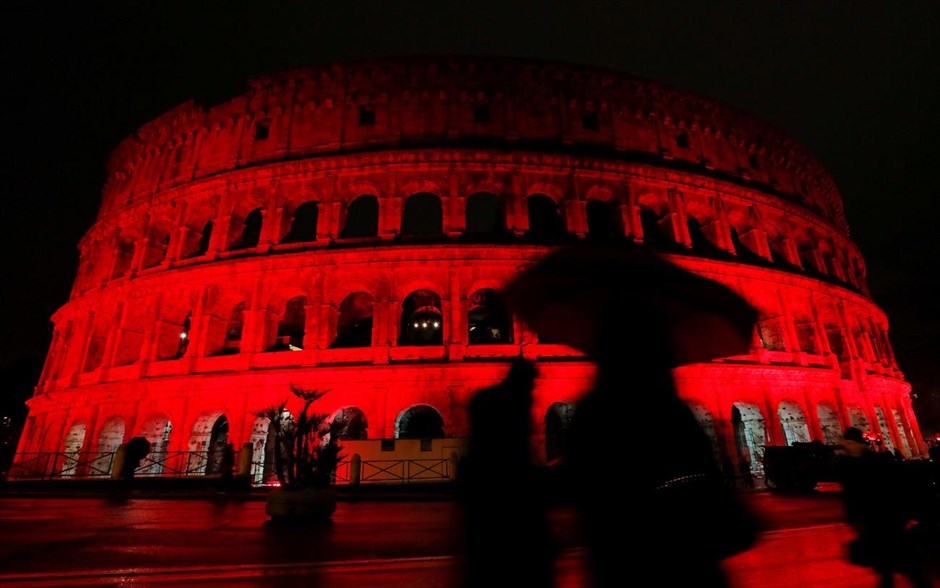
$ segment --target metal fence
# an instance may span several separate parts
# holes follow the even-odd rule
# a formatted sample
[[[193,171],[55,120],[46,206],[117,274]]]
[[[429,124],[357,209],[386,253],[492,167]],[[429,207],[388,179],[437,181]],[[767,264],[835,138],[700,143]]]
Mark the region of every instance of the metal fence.
[[[111,477],[114,463],[115,452],[45,452],[19,454],[8,472],[7,478],[13,480],[98,479]],[[333,477],[336,485],[349,485],[357,478],[362,484],[403,484],[419,482],[448,481],[451,477],[451,465],[449,459],[360,460],[358,476],[353,476],[353,460],[344,460],[338,464]],[[206,452],[177,451],[173,452],[158,452],[146,456],[135,470],[135,477],[201,477],[213,473],[210,457]],[[253,485],[261,486],[277,484],[274,461],[252,462],[250,476]]]

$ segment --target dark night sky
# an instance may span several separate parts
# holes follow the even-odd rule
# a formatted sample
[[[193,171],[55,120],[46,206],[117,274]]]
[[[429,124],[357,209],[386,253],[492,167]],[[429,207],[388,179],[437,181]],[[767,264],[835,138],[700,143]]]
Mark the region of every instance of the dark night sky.
[[[43,357],[51,334],[50,315],[66,301],[77,266],[77,242],[95,218],[108,153],[132,130],[190,97],[212,104],[245,89],[249,78],[286,69],[335,60],[427,53],[501,54],[600,65],[663,81],[732,104],[780,127],[817,154],[841,188],[854,238],[868,261],[873,296],[892,318],[892,336],[902,367],[916,384],[940,385],[940,276],[940,247],[933,233],[940,209],[937,179],[940,157],[940,2],[629,2],[624,0],[565,2],[538,0],[497,2],[441,0],[298,2],[114,2],[8,2],[2,9],[2,124],[4,157],[0,161],[0,197],[3,207],[0,256],[0,369],[22,357]]]

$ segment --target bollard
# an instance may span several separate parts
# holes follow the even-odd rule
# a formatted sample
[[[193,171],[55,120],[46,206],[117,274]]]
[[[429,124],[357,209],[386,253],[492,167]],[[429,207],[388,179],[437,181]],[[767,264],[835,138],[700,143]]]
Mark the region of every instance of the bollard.
[[[457,452],[451,452],[449,459],[448,468],[448,478],[452,481],[457,479],[457,473],[459,458]]]

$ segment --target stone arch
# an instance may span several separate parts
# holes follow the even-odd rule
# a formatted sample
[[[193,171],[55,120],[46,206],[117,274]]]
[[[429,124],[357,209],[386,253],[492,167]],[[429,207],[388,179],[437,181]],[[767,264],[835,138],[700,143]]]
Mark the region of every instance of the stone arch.
[[[286,300],[279,320],[276,326],[274,342],[265,349],[272,352],[283,351],[303,351],[306,323],[306,313],[307,297],[303,295],[296,295]]]
[[[369,347],[372,343],[373,325],[373,316],[375,300],[373,296],[367,292],[359,291],[350,294],[343,299],[338,310],[339,314],[337,322],[336,335],[330,347],[335,348]]]
[[[529,225],[528,235],[534,239],[551,241],[561,239],[566,233],[565,223],[560,211],[558,202],[546,194],[536,193],[528,196],[526,202]]]
[[[900,413],[897,408],[893,408],[891,411],[900,436],[901,446],[904,453],[905,457],[909,458],[913,456],[907,432]]]
[[[319,216],[319,203],[314,200],[307,200],[297,205],[290,213],[291,217],[289,227],[286,232],[280,240],[280,243],[295,243],[312,242],[317,240],[317,235]]]
[[[238,236],[229,247],[229,250],[236,250],[252,248],[258,246],[260,239],[264,215],[262,207],[257,207],[249,212],[244,219],[241,230]]]
[[[482,288],[472,293],[468,299],[468,313],[467,317],[468,339],[468,344],[509,344],[513,342],[513,322],[510,314],[501,300],[497,290],[489,288]]]
[[[150,444],[150,452],[138,470],[141,475],[160,476],[164,470],[164,461],[167,455],[172,429],[172,425],[169,419],[163,414],[154,414],[149,417],[140,428],[140,436],[144,437]]]
[[[440,412],[432,406],[424,404],[419,404],[402,411],[397,418],[395,424],[395,437],[402,439],[433,438],[444,438],[444,422]]]
[[[465,208],[465,229],[467,234],[480,236],[485,235],[499,235],[505,233],[505,215],[500,197],[496,194],[491,192],[475,192],[467,198]]]
[[[705,405],[699,402],[688,402],[687,404],[698,424],[708,439],[714,455],[719,464],[720,455],[719,443],[715,421],[711,412],[707,409]]]
[[[353,199],[346,208],[344,223],[339,238],[369,238],[378,236],[379,202],[377,197],[369,194],[364,194]]]
[[[113,416],[105,421],[101,428],[98,436],[97,449],[98,456],[92,465],[90,473],[93,476],[102,476],[111,474],[113,466],[113,456],[124,441],[125,433],[125,423],[123,418],[119,416]]]
[[[551,462],[563,457],[567,450],[570,425],[575,409],[575,404],[566,402],[555,402],[549,406],[544,417],[546,461]]]
[[[841,443],[842,435],[841,425],[838,414],[834,407],[830,404],[826,402],[820,402],[817,406],[817,413],[823,437],[823,442],[829,445],[838,445]]]
[[[675,249],[676,243],[666,232],[661,225],[663,217],[652,208],[641,204],[640,209],[640,220],[643,232],[643,244],[658,250],[668,250]]]
[[[79,462],[81,450],[83,449],[86,433],[86,427],[83,422],[79,421],[72,424],[64,438],[63,445],[63,459],[61,467],[61,477],[69,477],[75,475]]]
[[[752,472],[760,472],[762,469],[764,449],[766,444],[766,436],[765,419],[758,405],[745,402],[733,402],[732,407],[732,422],[739,459],[748,460]]]
[[[274,432],[269,430],[270,420],[266,417],[258,416],[253,423],[250,436],[250,441],[252,448],[252,461],[250,473],[250,478],[253,485],[260,485],[268,483],[275,477],[274,462],[273,454],[276,444],[272,438]]]
[[[884,445],[884,448],[892,452],[896,449],[894,443],[883,409],[879,406],[875,406],[874,409],[881,433],[881,439]]]
[[[410,196],[405,200],[402,212],[400,233],[402,236],[439,235],[443,233],[443,212],[441,199],[437,194],[426,192],[418,192]]]
[[[615,241],[624,237],[624,230],[618,202],[614,201],[595,199],[589,199],[586,204],[586,212],[588,227],[588,236],[592,241],[605,242]]]
[[[401,310],[401,320],[399,336],[399,345],[441,345],[443,341],[444,322],[441,299],[437,293],[428,289],[421,289],[413,292],[404,299]]]
[[[853,405],[847,407],[849,419],[849,425],[859,429],[864,432],[870,430],[868,419],[864,411],[860,406]]]
[[[368,438],[367,428],[368,424],[364,413],[360,408],[353,406],[341,408],[332,414],[331,422],[336,428],[338,439],[343,440],[359,440]]]
[[[791,445],[794,443],[808,443],[811,438],[805,415],[799,404],[792,401],[786,400],[781,402],[778,407],[778,416],[780,421],[784,439],[787,445]]]
[[[204,414],[197,419],[193,426],[188,446],[190,452],[187,473],[192,474],[207,474],[218,473],[223,450],[228,441],[229,421],[221,411],[209,414]]]

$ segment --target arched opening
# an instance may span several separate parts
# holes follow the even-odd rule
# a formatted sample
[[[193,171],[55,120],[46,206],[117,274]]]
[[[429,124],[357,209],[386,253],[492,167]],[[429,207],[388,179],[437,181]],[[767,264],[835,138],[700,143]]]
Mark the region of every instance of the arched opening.
[[[318,211],[318,203],[313,201],[308,201],[299,205],[294,211],[291,226],[288,232],[281,241],[283,243],[295,243],[316,241],[317,237]]]
[[[468,343],[472,345],[477,344],[508,344],[513,342],[512,322],[509,314],[502,303],[496,290],[487,288],[478,290],[471,295],[469,300],[468,323]]]
[[[194,238],[188,238],[185,245],[186,249],[183,253],[181,257],[185,259],[197,257],[207,254],[211,241],[211,237],[214,226],[213,220],[209,220],[204,225],[197,242],[193,243]]]
[[[219,354],[225,355],[230,354],[236,354],[240,352],[240,344],[242,336],[244,321],[244,314],[246,302],[242,301],[235,306],[232,311],[226,327],[223,347]]]
[[[221,472],[221,465],[222,459],[228,440],[229,422],[225,416],[221,415],[214,423],[209,437],[207,450],[206,469],[206,474],[215,474]]]
[[[441,345],[443,340],[443,317],[440,297],[434,292],[426,289],[414,291],[405,299],[402,306],[401,325],[399,345]]]
[[[834,408],[829,403],[819,403],[817,407],[817,416],[819,420],[824,442],[828,445],[837,445],[841,444],[842,434],[841,426],[838,414]]]
[[[538,241],[557,241],[562,239],[566,233],[564,221],[559,214],[558,208],[554,200],[547,195],[536,194],[527,197],[527,209],[529,225],[529,236]]]
[[[61,477],[70,477],[75,474],[78,466],[80,453],[83,446],[86,433],[86,428],[84,423],[73,423],[65,437],[63,450],[64,454],[61,469]]]
[[[437,235],[443,233],[442,208],[440,198],[434,194],[423,192],[408,197],[404,204],[401,223],[401,235],[405,236],[412,235]]]
[[[850,426],[857,428],[862,431],[868,431],[870,427],[866,416],[863,409],[858,406],[849,406],[847,408],[849,416],[849,420]]]
[[[732,405],[732,423],[739,460],[746,460],[752,472],[760,472],[762,468],[764,449],[766,442],[765,420],[759,408],[754,404],[737,402]]]
[[[183,357],[188,349],[190,341],[190,333],[192,312],[189,312],[184,319],[179,332],[176,352],[173,358],[178,359]]]
[[[875,407],[875,411],[881,433],[881,440],[883,443],[883,447],[889,451],[894,452],[895,447],[891,433],[888,427],[884,412],[881,407]]]
[[[588,200],[586,207],[588,226],[588,236],[592,241],[603,242],[608,242],[620,239],[624,236],[624,232],[619,208],[616,202],[605,202],[597,200]]]
[[[137,475],[158,476],[162,474],[167,454],[172,428],[171,422],[163,415],[153,415],[142,425],[140,436],[144,437],[150,444],[150,453],[142,462],[137,471]]]
[[[738,258],[743,261],[750,264],[756,264],[765,265],[769,263],[765,258],[759,255],[743,243],[740,239],[737,231],[732,225],[729,229],[731,241],[734,247],[735,252]]]
[[[708,439],[712,449],[712,451],[717,463],[721,464],[721,456],[715,422],[712,413],[702,404],[693,402],[688,404],[689,408],[693,414],[698,424]]]
[[[332,423],[340,440],[356,440],[367,439],[367,420],[362,410],[357,407],[346,407],[337,411],[332,417]]]
[[[337,326],[337,334],[330,348],[346,348],[367,347],[371,346],[372,342],[374,299],[371,295],[365,292],[356,292],[347,296],[340,305]]]
[[[657,250],[672,250],[676,249],[676,243],[666,235],[663,229],[660,225],[660,215],[653,210],[647,207],[641,207],[640,216],[641,224],[643,232],[643,244]]]
[[[419,439],[440,438],[444,437],[443,419],[440,413],[432,407],[427,405],[417,405],[402,412],[399,416],[396,423],[396,438],[405,439]]]
[[[125,429],[125,424],[123,419],[115,416],[107,420],[102,427],[99,434],[97,451],[100,455],[92,465],[91,475],[95,475],[106,476],[112,473],[114,454],[124,441]]]
[[[228,441],[229,422],[223,413],[214,413],[213,414],[203,415],[194,423],[189,442],[188,448],[187,475],[218,473],[223,450]]]
[[[376,237],[378,233],[379,204],[377,197],[370,195],[363,195],[354,199],[347,208],[345,223],[339,238],[359,238]]]
[[[263,219],[262,207],[253,210],[246,216],[243,229],[241,235],[229,249],[233,250],[252,248],[258,245],[260,237]]]
[[[131,263],[133,259],[135,248],[135,243],[131,240],[120,239],[117,244],[117,248],[115,252],[116,257],[112,272],[111,279],[115,279],[124,275],[130,268]]]
[[[482,192],[473,194],[467,198],[465,213],[466,234],[480,236],[493,236],[503,234],[505,230],[504,217],[499,197],[491,193]]]
[[[899,433],[902,448],[905,457],[909,458],[913,456],[906,429],[904,425],[900,414],[897,409],[892,409],[893,416]]]
[[[268,351],[298,351],[303,350],[306,317],[305,312],[306,296],[296,296],[287,301],[284,313],[278,324],[275,343],[266,350]]]
[[[252,449],[252,461],[250,475],[253,485],[265,484],[274,477],[274,468],[272,450],[274,443],[269,443],[269,430],[270,420],[265,417],[257,417],[253,423],[250,438]]]
[[[554,402],[547,410],[544,418],[545,432],[545,441],[546,461],[550,463],[564,456],[568,445],[568,438],[570,425],[575,409],[575,404],[563,402]]]
[[[731,256],[715,244],[705,235],[699,220],[693,217],[688,217],[687,224],[693,252],[699,255],[716,258],[727,258]]]
[[[797,403],[790,401],[782,401],[778,408],[778,415],[786,444],[791,445],[794,443],[808,443],[811,439],[809,430],[804,413]]]

